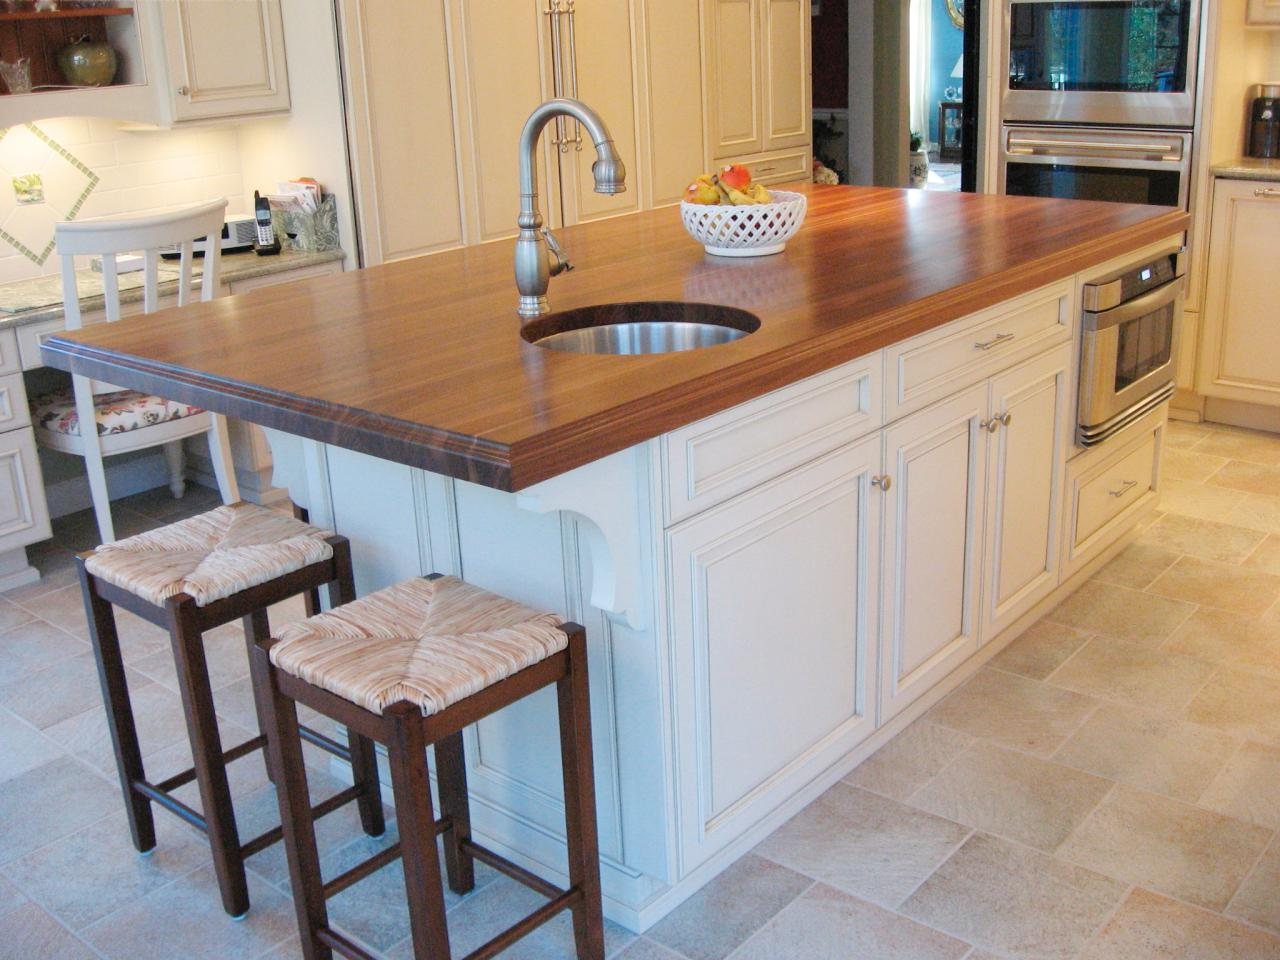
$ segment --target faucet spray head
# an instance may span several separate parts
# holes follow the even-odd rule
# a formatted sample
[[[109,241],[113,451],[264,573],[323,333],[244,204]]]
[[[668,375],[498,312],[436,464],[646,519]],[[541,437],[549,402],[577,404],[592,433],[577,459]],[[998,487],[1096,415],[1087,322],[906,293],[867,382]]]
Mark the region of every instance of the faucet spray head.
[[[625,182],[626,174],[625,165],[614,150],[612,141],[607,141],[597,146],[598,158],[592,163],[592,172],[595,184],[595,192],[606,195],[613,195],[625,192],[626,188]]]

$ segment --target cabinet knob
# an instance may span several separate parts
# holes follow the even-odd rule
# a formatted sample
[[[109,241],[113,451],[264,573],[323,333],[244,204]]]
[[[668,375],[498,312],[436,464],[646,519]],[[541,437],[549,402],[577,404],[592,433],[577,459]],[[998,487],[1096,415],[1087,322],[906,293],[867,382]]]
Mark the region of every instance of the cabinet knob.
[[[987,432],[992,433],[996,432],[1002,424],[1002,418],[998,416],[980,421],[979,427],[988,431]]]
[[[888,492],[893,484],[889,475],[878,475],[871,478],[871,484],[879,488],[884,492]]]
[[[1012,416],[1011,412],[1007,412],[997,418],[1004,427],[1009,427],[1012,420]]]
[[[178,95],[183,96],[188,96],[190,91],[188,86],[184,85],[178,88],[177,91]]]

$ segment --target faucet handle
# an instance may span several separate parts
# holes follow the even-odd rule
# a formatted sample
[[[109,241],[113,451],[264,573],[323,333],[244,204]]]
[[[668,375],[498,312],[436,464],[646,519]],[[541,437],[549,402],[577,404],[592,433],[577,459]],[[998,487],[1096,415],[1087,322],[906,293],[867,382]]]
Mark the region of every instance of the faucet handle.
[[[546,241],[548,249],[551,255],[550,274],[554,276],[573,269],[573,265],[559,244],[554,235],[548,227],[543,226],[541,232]]]

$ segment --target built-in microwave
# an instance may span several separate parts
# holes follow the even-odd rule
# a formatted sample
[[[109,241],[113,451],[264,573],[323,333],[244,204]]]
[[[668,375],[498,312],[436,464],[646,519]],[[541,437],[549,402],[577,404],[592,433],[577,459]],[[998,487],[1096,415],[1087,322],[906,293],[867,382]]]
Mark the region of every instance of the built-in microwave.
[[[1002,99],[1002,118],[1007,122],[1096,124],[1138,127],[1193,127],[1199,23],[1199,0],[1005,0],[1003,48],[1006,83]]]

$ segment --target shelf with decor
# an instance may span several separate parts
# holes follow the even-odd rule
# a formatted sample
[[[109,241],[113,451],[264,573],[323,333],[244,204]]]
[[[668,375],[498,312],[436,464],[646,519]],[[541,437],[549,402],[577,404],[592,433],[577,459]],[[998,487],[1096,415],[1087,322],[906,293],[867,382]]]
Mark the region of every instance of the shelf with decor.
[[[0,9],[0,93],[6,96],[47,95],[52,93],[141,83],[143,76],[134,7],[127,5],[78,5],[62,4],[53,9]]]

